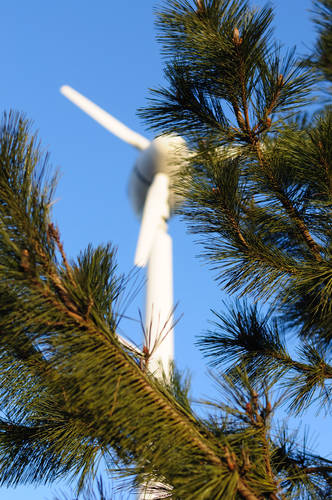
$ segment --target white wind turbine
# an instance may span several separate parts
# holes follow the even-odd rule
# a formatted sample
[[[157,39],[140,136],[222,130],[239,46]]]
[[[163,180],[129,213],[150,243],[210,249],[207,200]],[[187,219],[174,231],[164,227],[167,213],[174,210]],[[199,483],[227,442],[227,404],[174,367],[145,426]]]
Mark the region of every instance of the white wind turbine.
[[[181,137],[175,135],[161,136],[151,141],[131,130],[108,113],[69,86],[65,85],[60,90],[62,94],[105,128],[118,137],[141,151],[132,172],[129,185],[129,194],[135,211],[141,218],[141,224],[134,262],[136,266],[143,267],[148,266],[147,274],[145,328],[147,345],[142,354],[149,354],[148,370],[159,377],[164,373],[169,378],[170,372],[170,365],[174,358],[173,305],[173,277],[172,254],[172,240],[167,231],[167,222],[180,200],[172,190],[171,177],[180,167],[184,160],[187,153],[185,142]],[[129,344],[124,339],[124,344]]]

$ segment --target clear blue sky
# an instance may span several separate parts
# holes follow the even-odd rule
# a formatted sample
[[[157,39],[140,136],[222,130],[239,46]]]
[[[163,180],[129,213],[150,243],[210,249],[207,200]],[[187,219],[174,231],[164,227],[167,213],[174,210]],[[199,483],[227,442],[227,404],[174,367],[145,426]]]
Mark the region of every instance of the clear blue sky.
[[[153,9],[159,2],[155,0],[100,0],[93,2],[86,0],[29,1],[13,0],[1,4],[0,33],[1,52],[0,65],[1,69],[0,88],[1,110],[12,108],[24,111],[34,122],[46,151],[50,151],[52,165],[60,167],[61,175],[54,214],[61,231],[67,253],[73,257],[91,241],[94,245],[111,240],[118,248],[119,269],[125,273],[132,269],[134,252],[139,225],[132,211],[126,194],[128,177],[136,157],[136,152],[99,126],[70,103],[59,92],[59,86],[69,84],[103,107],[135,130],[151,138],[150,134],[136,116],[135,111],[145,103],[148,88],[162,84],[162,65],[153,24]],[[194,398],[202,398],[215,394],[201,355],[193,344],[196,336],[208,328],[211,308],[220,309],[224,295],[219,291],[207,266],[195,256],[200,252],[181,221],[173,220],[169,227],[174,240],[175,300],[179,302],[178,312],[184,314],[176,329],[176,361],[179,366],[191,370],[193,376]],[[314,38],[314,32],[310,20],[311,0],[275,0],[276,16],[275,24],[277,37],[287,46],[296,44],[300,52],[307,52]],[[39,500],[52,497],[53,487],[33,489],[25,486],[15,490],[0,488],[0,500]],[[328,452],[327,423],[321,415],[317,420],[309,419],[315,428],[316,443],[322,453]],[[123,332],[140,343],[141,330],[135,320],[122,325]],[[143,297],[139,295],[126,314],[138,318],[138,309],[143,310]],[[266,2],[255,0],[257,6]]]

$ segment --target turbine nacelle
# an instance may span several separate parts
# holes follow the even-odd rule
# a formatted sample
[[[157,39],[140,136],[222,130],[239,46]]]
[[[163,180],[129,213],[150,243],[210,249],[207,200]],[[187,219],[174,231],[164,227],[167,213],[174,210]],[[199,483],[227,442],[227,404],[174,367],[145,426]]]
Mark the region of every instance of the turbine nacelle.
[[[135,164],[130,177],[128,189],[129,195],[134,211],[138,216],[142,216],[145,203],[148,192],[157,174],[163,174],[168,177],[168,193],[169,217],[174,210],[181,202],[181,197],[175,191],[173,186],[176,175],[184,164],[188,151],[185,140],[181,137],[174,134],[160,136],[154,139],[146,149],[139,156]]]

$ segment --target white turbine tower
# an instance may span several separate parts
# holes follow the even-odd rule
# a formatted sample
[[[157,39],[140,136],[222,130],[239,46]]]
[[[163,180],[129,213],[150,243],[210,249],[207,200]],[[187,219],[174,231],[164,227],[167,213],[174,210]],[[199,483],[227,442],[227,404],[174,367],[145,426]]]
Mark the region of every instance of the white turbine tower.
[[[172,242],[171,238],[167,231],[167,222],[179,201],[171,187],[171,177],[183,162],[187,151],[185,141],[180,137],[175,135],[161,136],[151,141],[131,130],[104,110],[70,87],[66,85],[60,88],[62,94],[105,128],[118,137],[141,151],[131,175],[129,187],[129,194],[135,210],[141,218],[141,224],[134,262],[136,266],[143,267],[148,266],[147,275],[145,329],[146,344],[143,353],[149,355],[148,370],[156,376],[170,375],[170,365],[174,357],[173,308],[173,287]]]

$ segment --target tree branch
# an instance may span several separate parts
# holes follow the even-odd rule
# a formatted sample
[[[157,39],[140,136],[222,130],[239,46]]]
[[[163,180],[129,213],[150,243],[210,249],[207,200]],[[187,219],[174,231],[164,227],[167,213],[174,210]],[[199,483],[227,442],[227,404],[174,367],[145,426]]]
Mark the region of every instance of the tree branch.
[[[270,181],[276,196],[286,211],[292,221],[294,222],[298,229],[302,239],[309,249],[317,262],[321,262],[322,258],[320,252],[320,248],[316,242],[313,239],[304,221],[289,199],[283,192],[281,187],[271,172],[267,164],[263,154],[259,140],[256,139],[251,142],[256,151],[260,166],[264,171]]]

